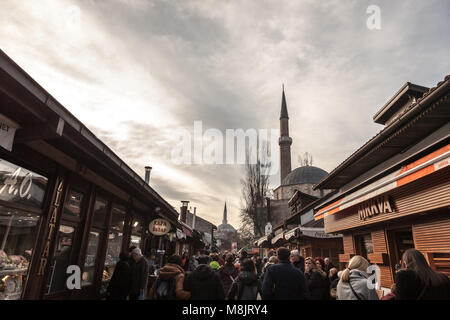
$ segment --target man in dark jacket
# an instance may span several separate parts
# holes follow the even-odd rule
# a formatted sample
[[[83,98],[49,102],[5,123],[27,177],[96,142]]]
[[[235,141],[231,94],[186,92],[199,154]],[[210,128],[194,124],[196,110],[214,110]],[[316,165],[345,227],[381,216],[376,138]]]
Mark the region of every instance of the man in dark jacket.
[[[262,291],[263,292],[262,299],[265,300],[305,300],[309,298],[309,293],[303,273],[292,265],[289,260],[290,256],[290,251],[286,248],[279,248],[277,252],[279,263],[268,267],[264,279]]]
[[[130,300],[143,300],[146,298],[149,273],[149,265],[147,261],[143,256],[141,251],[139,248],[135,248],[131,253],[131,255],[135,262],[131,267],[132,273],[132,277],[130,295]]]
[[[126,300],[130,291],[131,283],[131,269],[128,262],[129,258],[127,253],[121,252],[119,256],[120,261],[117,264],[115,268],[107,289],[108,293],[109,293],[108,300]]]
[[[197,259],[199,264],[197,268],[190,274],[187,277],[184,284],[184,290],[191,292],[191,300],[225,300],[225,294],[223,286],[218,273],[213,271],[209,265],[209,256],[202,256]]]

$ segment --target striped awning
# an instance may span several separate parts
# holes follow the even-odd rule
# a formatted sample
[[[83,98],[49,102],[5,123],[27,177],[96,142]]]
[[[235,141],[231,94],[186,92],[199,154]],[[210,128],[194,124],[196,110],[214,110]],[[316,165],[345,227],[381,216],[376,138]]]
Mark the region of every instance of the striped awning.
[[[450,143],[448,145],[427,155],[420,159],[402,167],[402,168],[355,192],[340,199],[321,209],[315,214],[314,219],[319,220],[327,216],[335,214],[343,210],[368,200],[419,179],[431,174],[450,165]]]

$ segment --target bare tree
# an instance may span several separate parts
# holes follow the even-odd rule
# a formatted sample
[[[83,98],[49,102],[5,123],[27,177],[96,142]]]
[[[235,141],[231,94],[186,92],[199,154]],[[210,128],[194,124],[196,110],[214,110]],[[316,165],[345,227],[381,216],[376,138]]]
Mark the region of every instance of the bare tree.
[[[264,223],[262,222],[258,213],[258,207],[262,207],[269,190],[269,174],[271,165],[267,156],[267,146],[263,144],[261,152],[257,152],[257,160],[255,164],[250,163],[249,158],[249,152],[247,152],[247,160],[245,166],[245,177],[241,179],[242,191],[242,198],[243,202],[240,214],[241,221],[241,225],[239,229],[242,238],[250,242],[254,240],[255,234],[264,235]]]

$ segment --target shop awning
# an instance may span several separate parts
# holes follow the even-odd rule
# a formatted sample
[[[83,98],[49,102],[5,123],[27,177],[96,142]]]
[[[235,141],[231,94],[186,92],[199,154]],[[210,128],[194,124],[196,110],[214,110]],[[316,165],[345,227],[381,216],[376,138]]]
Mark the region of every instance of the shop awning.
[[[274,236],[272,240],[271,241],[272,244],[274,244],[281,240],[284,240],[284,234],[283,232],[279,234]]]
[[[193,237],[192,231],[188,229],[188,228],[183,225],[182,226],[182,230],[184,234],[188,237],[192,237],[191,238]]]
[[[266,236],[264,236],[262,237],[255,241],[255,242],[257,246],[261,246],[264,242],[268,240],[268,237]]]
[[[368,200],[392,190],[424,177],[444,168],[450,164],[450,144],[449,144],[439,149],[420,159],[402,167],[402,168],[355,192],[338,200],[327,206],[321,209],[315,214],[314,219],[319,220],[325,217],[339,212],[345,209],[361,203]]]
[[[177,229],[176,230],[176,234],[178,239],[186,239],[186,234],[181,231],[183,230]]]
[[[299,229],[301,237],[302,236],[304,236],[314,238],[342,238],[342,234],[334,234],[330,233],[330,234],[325,233],[324,228],[316,228],[300,227]]]
[[[294,238],[296,237],[296,232],[298,233],[300,231],[300,227],[296,227],[296,228],[290,230],[285,233],[284,236],[285,240],[289,241]]]

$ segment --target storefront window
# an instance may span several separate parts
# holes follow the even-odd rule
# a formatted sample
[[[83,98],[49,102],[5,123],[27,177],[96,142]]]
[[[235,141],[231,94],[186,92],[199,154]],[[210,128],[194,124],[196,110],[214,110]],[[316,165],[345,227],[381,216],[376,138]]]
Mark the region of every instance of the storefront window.
[[[102,277],[103,283],[102,294],[106,289],[107,284],[112,276],[116,265],[119,260],[119,256],[122,249],[123,235],[123,230],[125,222],[126,214],[125,208],[121,206],[115,205],[112,208],[112,213],[111,224],[108,235],[108,240],[107,249],[104,268]]]
[[[6,207],[0,206],[0,300],[12,300],[19,299],[22,293],[28,271],[29,264],[31,260],[32,252],[35,242],[37,229],[36,227],[39,219],[39,215],[34,214],[19,210],[10,209]]]
[[[106,210],[107,202],[101,198],[97,197],[94,205],[93,220],[93,225],[97,227],[103,228],[105,226]]]
[[[89,235],[89,239],[88,246],[85,259],[84,270],[82,278],[82,286],[87,286],[93,284],[93,281],[95,273],[96,259],[99,245],[100,233],[98,232],[91,231]]]
[[[67,196],[64,208],[64,214],[68,215],[69,216],[73,216],[80,217],[82,200],[83,200],[83,194],[71,189],[68,193]]]
[[[66,272],[68,266],[72,264],[71,257],[72,245],[79,227],[79,219],[73,219],[73,217],[80,217],[83,210],[83,202],[84,196],[83,194],[72,189],[69,189],[64,205],[62,218],[56,239],[56,245],[50,268],[50,274],[47,286],[47,293],[52,293],[65,290],[66,288],[66,282],[68,275]]]
[[[141,221],[138,219],[133,219],[132,224],[131,247],[132,246],[136,246],[134,247],[142,248],[142,241],[143,225],[142,221]]]
[[[55,251],[50,268],[50,275],[47,287],[48,289],[47,293],[57,292],[65,290],[66,285],[67,273],[66,275],[67,268],[70,264],[70,255],[72,247],[74,237],[75,233],[75,228],[71,226],[61,224],[58,231],[56,239],[56,244]]]
[[[0,159],[0,199],[5,204],[0,207],[0,300],[11,300],[20,299],[22,294],[28,273],[29,265],[31,261],[32,253],[35,244],[37,233],[37,227],[40,216],[39,211],[42,207],[44,198],[48,183],[48,179],[40,175],[2,159]],[[18,204],[22,209],[16,209]]]

